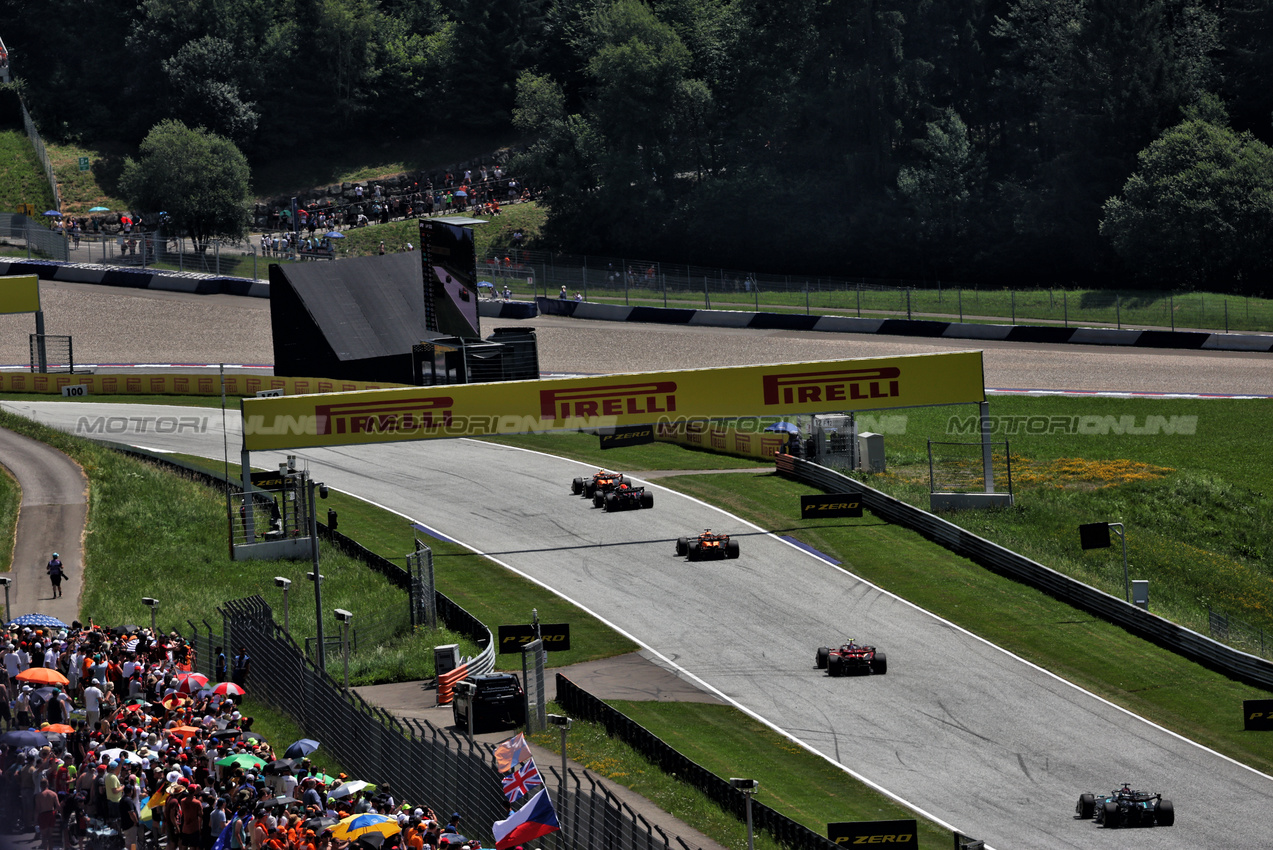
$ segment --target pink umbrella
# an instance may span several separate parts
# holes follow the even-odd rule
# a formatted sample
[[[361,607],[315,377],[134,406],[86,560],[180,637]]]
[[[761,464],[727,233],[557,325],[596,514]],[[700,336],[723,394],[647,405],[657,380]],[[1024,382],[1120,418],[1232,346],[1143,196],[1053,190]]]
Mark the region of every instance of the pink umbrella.
[[[214,693],[226,696],[238,696],[246,693],[242,687],[232,682],[221,682],[213,688]]]
[[[192,694],[202,689],[207,685],[209,680],[207,676],[199,673],[188,672],[178,674],[178,680],[177,691],[181,693]]]

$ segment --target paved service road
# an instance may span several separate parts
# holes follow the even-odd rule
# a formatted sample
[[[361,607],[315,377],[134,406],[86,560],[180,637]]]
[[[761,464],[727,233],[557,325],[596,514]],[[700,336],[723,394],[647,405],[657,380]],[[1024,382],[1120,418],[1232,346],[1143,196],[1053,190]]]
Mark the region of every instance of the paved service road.
[[[568,494],[569,479],[590,469],[582,464],[524,451],[465,440],[296,452],[323,481],[401,512],[496,558],[590,610],[745,708],[820,752],[953,826],[998,848],[1086,848],[1107,844],[1121,848],[1266,847],[1273,832],[1273,780],[1138,719],[852,576],[702,503],[657,488],[654,510],[607,514]],[[1108,790],[1126,779],[1175,799],[1179,816],[1174,828],[1107,833],[1071,816],[1079,792]],[[813,668],[813,648],[849,634],[879,645],[889,655],[889,673],[882,677],[831,679]],[[207,415],[207,433],[112,435],[112,439],[211,457],[221,456],[220,412],[146,407],[147,416]],[[740,560],[691,564],[672,556],[673,538],[708,526],[740,536]],[[129,407],[5,401],[5,408],[70,428],[80,415],[128,415]],[[282,457],[268,453],[253,460],[266,469]]]

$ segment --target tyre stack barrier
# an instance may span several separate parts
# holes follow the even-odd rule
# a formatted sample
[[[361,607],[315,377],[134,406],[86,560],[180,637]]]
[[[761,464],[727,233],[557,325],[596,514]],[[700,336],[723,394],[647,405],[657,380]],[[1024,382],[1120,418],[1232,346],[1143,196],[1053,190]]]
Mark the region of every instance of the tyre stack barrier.
[[[455,685],[465,679],[468,674],[468,662],[461,664],[452,671],[437,676],[436,705],[449,705],[453,701]]]
[[[990,570],[1037,589],[1061,601],[1118,626],[1136,636],[1237,681],[1266,690],[1273,690],[1273,662],[1245,653],[1151,613],[981,537],[931,513],[908,504],[834,470],[784,454],[775,457],[778,473],[831,493],[851,493],[860,497],[863,507],[888,522],[911,529],[927,539]]]

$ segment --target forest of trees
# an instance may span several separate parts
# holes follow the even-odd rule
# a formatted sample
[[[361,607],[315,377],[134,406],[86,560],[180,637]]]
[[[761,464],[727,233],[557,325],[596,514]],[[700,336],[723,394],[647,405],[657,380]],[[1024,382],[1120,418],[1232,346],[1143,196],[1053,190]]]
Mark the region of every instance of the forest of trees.
[[[136,143],[165,118],[204,128],[233,140],[253,160],[284,155],[317,139],[419,138],[445,127],[520,133],[531,148],[516,166],[529,185],[541,188],[551,213],[545,237],[558,247],[768,270],[1026,284],[1051,282],[1266,292],[1273,256],[1273,0],[485,0],[139,0],[135,6],[102,1],[0,0],[0,22],[28,103],[47,136]]]

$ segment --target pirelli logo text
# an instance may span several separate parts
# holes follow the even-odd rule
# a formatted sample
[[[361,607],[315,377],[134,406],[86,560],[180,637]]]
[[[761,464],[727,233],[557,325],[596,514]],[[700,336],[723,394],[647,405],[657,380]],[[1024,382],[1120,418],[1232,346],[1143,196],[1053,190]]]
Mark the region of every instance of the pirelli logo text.
[[[889,845],[894,848],[912,848],[918,850],[917,831],[917,820],[897,820],[895,821],[852,822],[828,823],[828,838],[838,845],[844,846],[869,845]]]
[[[315,406],[318,435],[417,433],[450,426],[454,399],[444,396],[436,396]]]
[[[1253,700],[1244,700],[1244,730],[1249,731],[1273,731],[1273,699],[1257,699]]]
[[[862,369],[804,372],[767,375],[762,377],[763,403],[767,406],[788,405],[895,398],[900,396],[900,369],[896,367],[875,367]]]
[[[541,417],[550,420],[562,420],[594,417],[668,413],[675,412],[677,383],[673,381],[651,381],[642,383],[620,384],[540,391]]]

